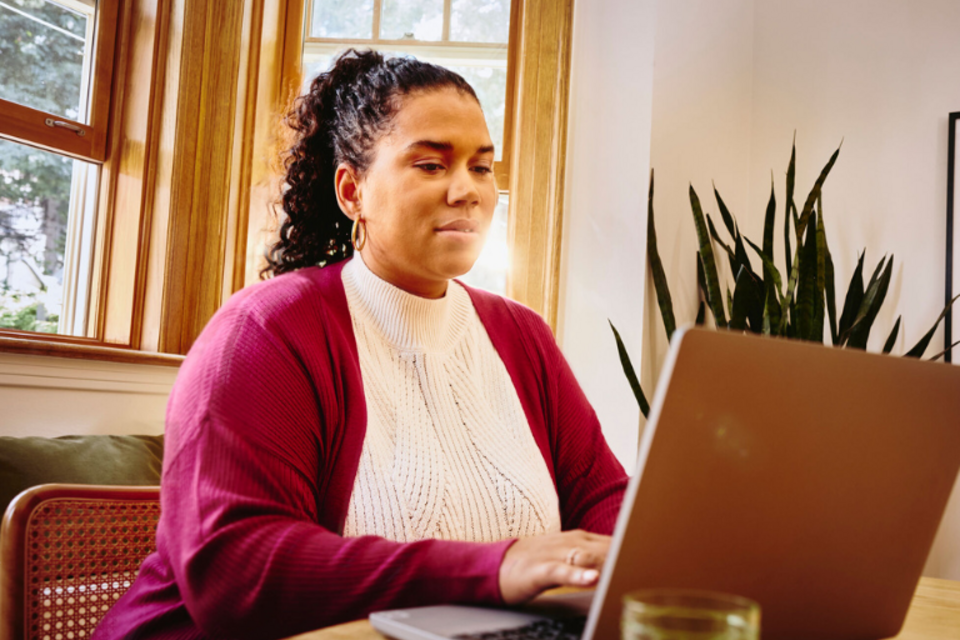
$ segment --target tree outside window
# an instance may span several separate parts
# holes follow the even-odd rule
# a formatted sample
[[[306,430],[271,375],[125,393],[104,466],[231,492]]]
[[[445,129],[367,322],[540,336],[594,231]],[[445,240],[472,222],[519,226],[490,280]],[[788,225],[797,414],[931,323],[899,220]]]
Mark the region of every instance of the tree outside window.
[[[0,139],[0,328],[56,333],[61,311],[72,185],[86,163],[19,143]],[[87,101],[86,73],[92,36],[92,13],[77,11],[77,2],[61,3],[48,0],[2,0],[0,7],[0,98],[73,120],[84,121]]]

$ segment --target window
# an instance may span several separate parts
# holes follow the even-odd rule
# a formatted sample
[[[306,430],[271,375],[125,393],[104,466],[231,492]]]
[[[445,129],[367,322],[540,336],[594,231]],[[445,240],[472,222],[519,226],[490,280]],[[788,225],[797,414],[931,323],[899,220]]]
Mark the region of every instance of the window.
[[[512,108],[508,91],[508,44],[510,32],[511,0],[329,0],[308,0],[306,4],[305,31],[302,56],[303,88],[318,73],[328,68],[334,56],[347,47],[370,48],[393,54],[410,55],[422,60],[450,68],[464,77],[478,94],[496,148],[497,180],[502,190],[486,245],[473,270],[462,279],[469,284],[500,293],[506,293],[509,267],[508,232],[509,197],[506,190],[509,183],[508,163],[509,155],[508,116]]]
[[[115,0],[0,0],[0,108],[5,117],[0,118],[0,328],[80,336],[86,336],[90,297],[99,169],[105,156],[114,33],[118,6]]]
[[[19,306],[0,312],[0,351],[177,366],[211,316],[233,292],[256,280],[281,181],[276,167],[278,125],[300,83],[307,8],[306,0],[244,0],[205,3],[203,12],[190,0],[0,0],[0,286],[7,285],[3,303]],[[388,0],[343,1],[334,6],[369,8],[387,25],[414,25],[403,32],[434,38],[439,14],[440,40],[398,40],[407,47],[433,47],[462,66],[492,67],[504,50],[510,74],[504,116],[503,160],[497,164],[499,185],[508,191],[494,232],[506,237],[512,263],[506,293],[542,313],[552,324],[562,202],[566,82],[572,0],[511,0],[510,47],[503,48],[502,29],[465,31],[456,11],[480,13],[498,0],[451,0],[423,6],[423,15],[404,18]],[[11,301],[11,282],[33,290]],[[496,275],[481,286],[500,288],[505,277]],[[368,33],[357,44],[371,44],[373,22]],[[54,45],[62,50],[59,58],[47,50]],[[508,180],[499,176],[510,165]]]

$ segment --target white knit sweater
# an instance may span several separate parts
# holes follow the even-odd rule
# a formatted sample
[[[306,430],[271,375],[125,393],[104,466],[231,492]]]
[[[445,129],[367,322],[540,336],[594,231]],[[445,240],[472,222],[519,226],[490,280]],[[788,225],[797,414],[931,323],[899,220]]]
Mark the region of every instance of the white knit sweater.
[[[432,300],[410,294],[373,275],[359,257],[346,264],[342,276],[357,344],[368,417],[366,433],[344,529],[344,536],[374,535],[405,542],[433,538],[483,542],[560,531],[559,502],[553,481],[533,437],[512,382],[475,311],[465,289],[451,281],[444,298]]]

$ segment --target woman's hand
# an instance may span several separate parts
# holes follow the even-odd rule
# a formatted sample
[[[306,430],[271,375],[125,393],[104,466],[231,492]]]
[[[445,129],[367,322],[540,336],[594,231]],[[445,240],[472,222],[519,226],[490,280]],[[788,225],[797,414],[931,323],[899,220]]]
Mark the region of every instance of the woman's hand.
[[[579,530],[518,539],[506,552],[499,570],[499,584],[504,603],[515,604],[526,601],[546,589],[561,586],[576,586],[587,587],[595,584],[599,576],[599,570],[604,563],[610,542],[610,537]]]

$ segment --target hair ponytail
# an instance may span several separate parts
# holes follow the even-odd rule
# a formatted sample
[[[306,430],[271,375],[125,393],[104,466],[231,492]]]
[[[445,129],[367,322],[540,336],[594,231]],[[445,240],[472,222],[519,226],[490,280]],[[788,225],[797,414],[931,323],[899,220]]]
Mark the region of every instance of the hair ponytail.
[[[412,92],[451,86],[476,98],[474,91],[462,77],[450,70],[410,58],[384,58],[379,52],[348,49],[337,58],[330,70],[319,74],[311,83],[309,91],[297,98],[284,122],[294,133],[294,142],[284,158],[286,188],[282,196],[282,205],[285,215],[277,240],[268,252],[267,265],[261,272],[261,278],[278,275],[308,266],[327,266],[351,257],[354,251],[350,241],[351,222],[340,210],[335,191],[334,179],[336,168],[340,163],[347,163],[362,175],[373,161],[376,142],[387,129],[399,105],[398,97]]]

